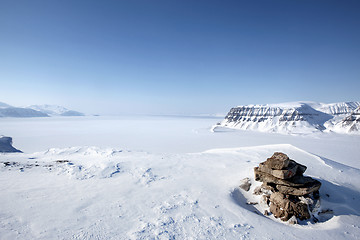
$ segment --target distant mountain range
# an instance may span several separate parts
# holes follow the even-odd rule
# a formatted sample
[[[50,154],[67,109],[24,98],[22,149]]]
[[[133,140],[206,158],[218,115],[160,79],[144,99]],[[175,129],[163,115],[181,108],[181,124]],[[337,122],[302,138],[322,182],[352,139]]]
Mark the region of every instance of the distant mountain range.
[[[342,102],[329,104],[312,102],[295,102],[291,103],[270,104],[262,105],[250,105],[240,106],[232,108],[226,116],[224,120],[213,128],[219,127],[223,127],[247,130],[254,130],[266,132],[271,132],[303,134],[315,132],[325,132],[354,133],[360,133],[360,102]]]
[[[33,105],[26,107],[15,107],[5,103],[1,102],[0,103],[0,117],[17,117],[21,118],[32,117],[39,117],[62,116],[84,116],[84,114],[80,112],[72,110],[70,110],[66,108],[61,106],[51,105]]]

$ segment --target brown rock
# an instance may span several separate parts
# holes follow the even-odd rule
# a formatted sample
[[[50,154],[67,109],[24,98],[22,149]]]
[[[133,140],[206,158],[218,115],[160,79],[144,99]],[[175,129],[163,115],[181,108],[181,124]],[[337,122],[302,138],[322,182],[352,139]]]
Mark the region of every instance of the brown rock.
[[[278,206],[283,209],[287,209],[289,208],[290,200],[286,198],[285,197],[284,195],[278,192],[275,192],[271,194],[270,198],[270,202],[274,203]]]
[[[313,182],[305,184],[303,187],[294,187],[282,185],[277,185],[276,187],[279,192],[283,194],[298,196],[301,196],[312,193],[313,192],[318,191],[321,185],[321,184],[319,181],[315,180],[313,180]]]
[[[287,211],[278,206],[276,203],[271,202],[270,208],[270,212],[274,215],[275,218],[279,218],[284,221],[285,221],[289,220],[292,216],[289,211]]]
[[[254,168],[255,180],[263,182],[262,186],[256,188],[254,192],[256,194],[263,194],[262,199],[270,208],[270,212],[277,218],[279,218],[283,221],[289,221],[290,224],[296,224],[298,219],[302,220],[309,219],[311,216],[309,209],[313,211],[319,207],[319,189],[321,185],[320,181],[315,180],[310,177],[304,177],[303,174],[306,171],[307,167],[294,161],[289,159],[287,155],[279,152],[275,152],[272,157],[268,158],[265,162],[260,163],[259,166]],[[314,222],[316,219],[314,216]]]
[[[280,208],[279,206],[274,203],[271,203],[270,206],[270,211],[274,216],[276,218],[281,218],[285,216],[285,211]]]
[[[310,214],[307,205],[295,199],[292,201],[284,196],[283,194],[276,192],[271,195],[270,198],[271,206],[270,204],[270,211],[274,214],[275,218],[276,216],[280,216],[281,220],[285,221],[289,220],[292,216],[295,216],[301,220],[308,219],[310,218]],[[272,210],[276,211],[275,212],[275,213],[271,211]]]
[[[253,192],[254,195],[261,195],[263,193],[262,188],[263,187],[259,186],[255,188]]]
[[[290,161],[287,155],[283,153],[279,152],[275,152],[272,156],[272,157],[267,159],[266,164],[269,168],[273,169],[277,169],[279,170],[288,167]]]
[[[267,205],[268,207],[270,203],[270,195],[262,195],[260,202]]]
[[[260,194],[269,195],[269,197],[274,190],[275,190],[272,186],[268,185],[265,183],[264,183],[260,186],[258,186],[254,189],[253,194],[256,195],[262,195]]]
[[[259,171],[267,173],[272,175],[275,177],[282,179],[287,179],[293,177],[297,172],[298,165],[296,162],[292,161],[286,168],[281,170],[273,169],[269,168],[266,162],[260,163],[259,166]]]
[[[295,204],[294,203],[291,205],[295,216],[301,220],[309,219],[311,216],[309,212],[308,207],[306,204],[299,202]]]
[[[290,160],[290,163],[295,163],[297,166],[297,170],[296,175],[301,175],[306,171],[307,167],[304,165],[298,163],[293,160]]]
[[[276,218],[277,216],[281,218],[281,220],[286,221],[290,219],[294,214],[291,208],[291,201],[284,196],[283,194],[276,192],[272,194],[271,193],[270,200],[271,204],[270,206],[270,211],[273,213]],[[275,213],[272,211],[271,210],[273,210],[276,212]],[[272,206],[274,207],[271,208],[271,205]]]
[[[247,191],[249,191],[251,184],[250,178],[245,178],[243,179],[242,179],[240,184],[239,187],[244,190]]]
[[[276,190],[274,186],[273,186],[268,183],[264,182],[261,186],[263,192],[268,194],[269,195]]]
[[[280,179],[275,177],[270,174],[259,171],[259,167],[255,167],[254,170],[255,175],[255,179],[256,181],[260,181],[269,184],[267,183],[272,183],[277,185],[281,185],[295,187],[304,187],[306,183],[310,183],[316,181],[310,177],[307,177],[296,175],[292,178],[284,180],[285,179]]]

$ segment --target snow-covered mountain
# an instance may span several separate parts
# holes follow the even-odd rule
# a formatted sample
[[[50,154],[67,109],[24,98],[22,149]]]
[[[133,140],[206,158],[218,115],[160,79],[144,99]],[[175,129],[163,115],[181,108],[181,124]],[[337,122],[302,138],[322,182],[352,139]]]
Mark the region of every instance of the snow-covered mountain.
[[[49,116],[45,113],[33,109],[14,107],[12,106],[2,102],[0,102],[0,117],[47,117]]]
[[[0,108],[4,108],[13,107],[5,103],[1,102],[0,103]]]
[[[326,104],[322,103],[308,102],[294,102],[292,103],[287,103],[264,105],[255,105],[239,106],[231,109],[222,122],[217,125],[217,126],[248,130],[254,130],[266,132],[295,133],[302,134],[323,131],[350,132],[358,131],[356,126],[347,129],[345,123],[350,121],[345,121],[346,117],[353,119],[355,115],[351,115],[355,109],[360,106],[360,102],[347,102]],[[341,126],[338,123],[343,122]]]
[[[360,132],[360,106],[353,111],[340,121],[335,123],[332,127],[333,128],[329,127],[332,131],[341,132],[348,132],[353,133]]]
[[[28,108],[36,110],[47,114],[53,116],[84,116],[84,114],[83,113],[72,110],[70,110],[64,107],[55,105],[50,105],[44,104],[46,105],[33,105],[26,107]]]
[[[322,112],[333,115],[338,115],[347,114],[351,113],[355,109],[360,106],[360,102],[349,102],[331,103],[327,104],[321,103],[312,103],[310,102],[306,104],[310,105],[313,108],[321,112]]]
[[[84,114],[76,111],[70,110],[66,108],[60,106],[50,105],[34,105],[27,107],[15,107],[2,102],[0,102],[0,117],[39,117],[60,116],[84,116]]]

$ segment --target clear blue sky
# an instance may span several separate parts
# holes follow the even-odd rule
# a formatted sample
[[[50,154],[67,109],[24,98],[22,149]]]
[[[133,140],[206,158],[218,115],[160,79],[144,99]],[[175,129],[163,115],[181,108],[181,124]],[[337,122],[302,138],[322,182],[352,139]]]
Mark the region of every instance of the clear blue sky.
[[[0,0],[0,77],[1,101],[14,105],[42,104],[46,103],[64,105],[84,112],[105,114],[112,112],[118,113],[191,114],[226,112],[233,106],[245,104],[255,104],[307,100],[330,102],[359,100],[360,78],[360,1],[302,0],[231,1],[173,0],[160,1],[120,0],[95,1],[87,0],[40,1],[36,0]]]

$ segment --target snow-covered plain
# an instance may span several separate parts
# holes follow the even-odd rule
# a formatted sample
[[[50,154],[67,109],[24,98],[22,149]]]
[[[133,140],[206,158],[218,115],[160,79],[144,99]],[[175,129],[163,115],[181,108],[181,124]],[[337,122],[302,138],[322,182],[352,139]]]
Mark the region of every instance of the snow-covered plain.
[[[360,166],[359,158],[360,136],[330,133],[320,133],[302,136],[297,136],[224,129],[211,132],[211,126],[222,119],[212,118],[123,116],[116,117],[52,118],[20,119],[0,119],[0,134],[13,137],[14,146],[25,153],[0,154],[0,183],[1,200],[0,211],[0,239],[308,239],[357,239],[360,235]],[[333,214],[324,215],[317,224],[306,222],[293,226],[262,215],[257,208],[246,204],[246,197],[252,197],[237,188],[241,179],[249,177],[253,180],[253,168],[270,156],[276,151],[282,151],[291,158],[309,167],[305,174],[322,181],[320,192],[323,208],[334,210]]]

